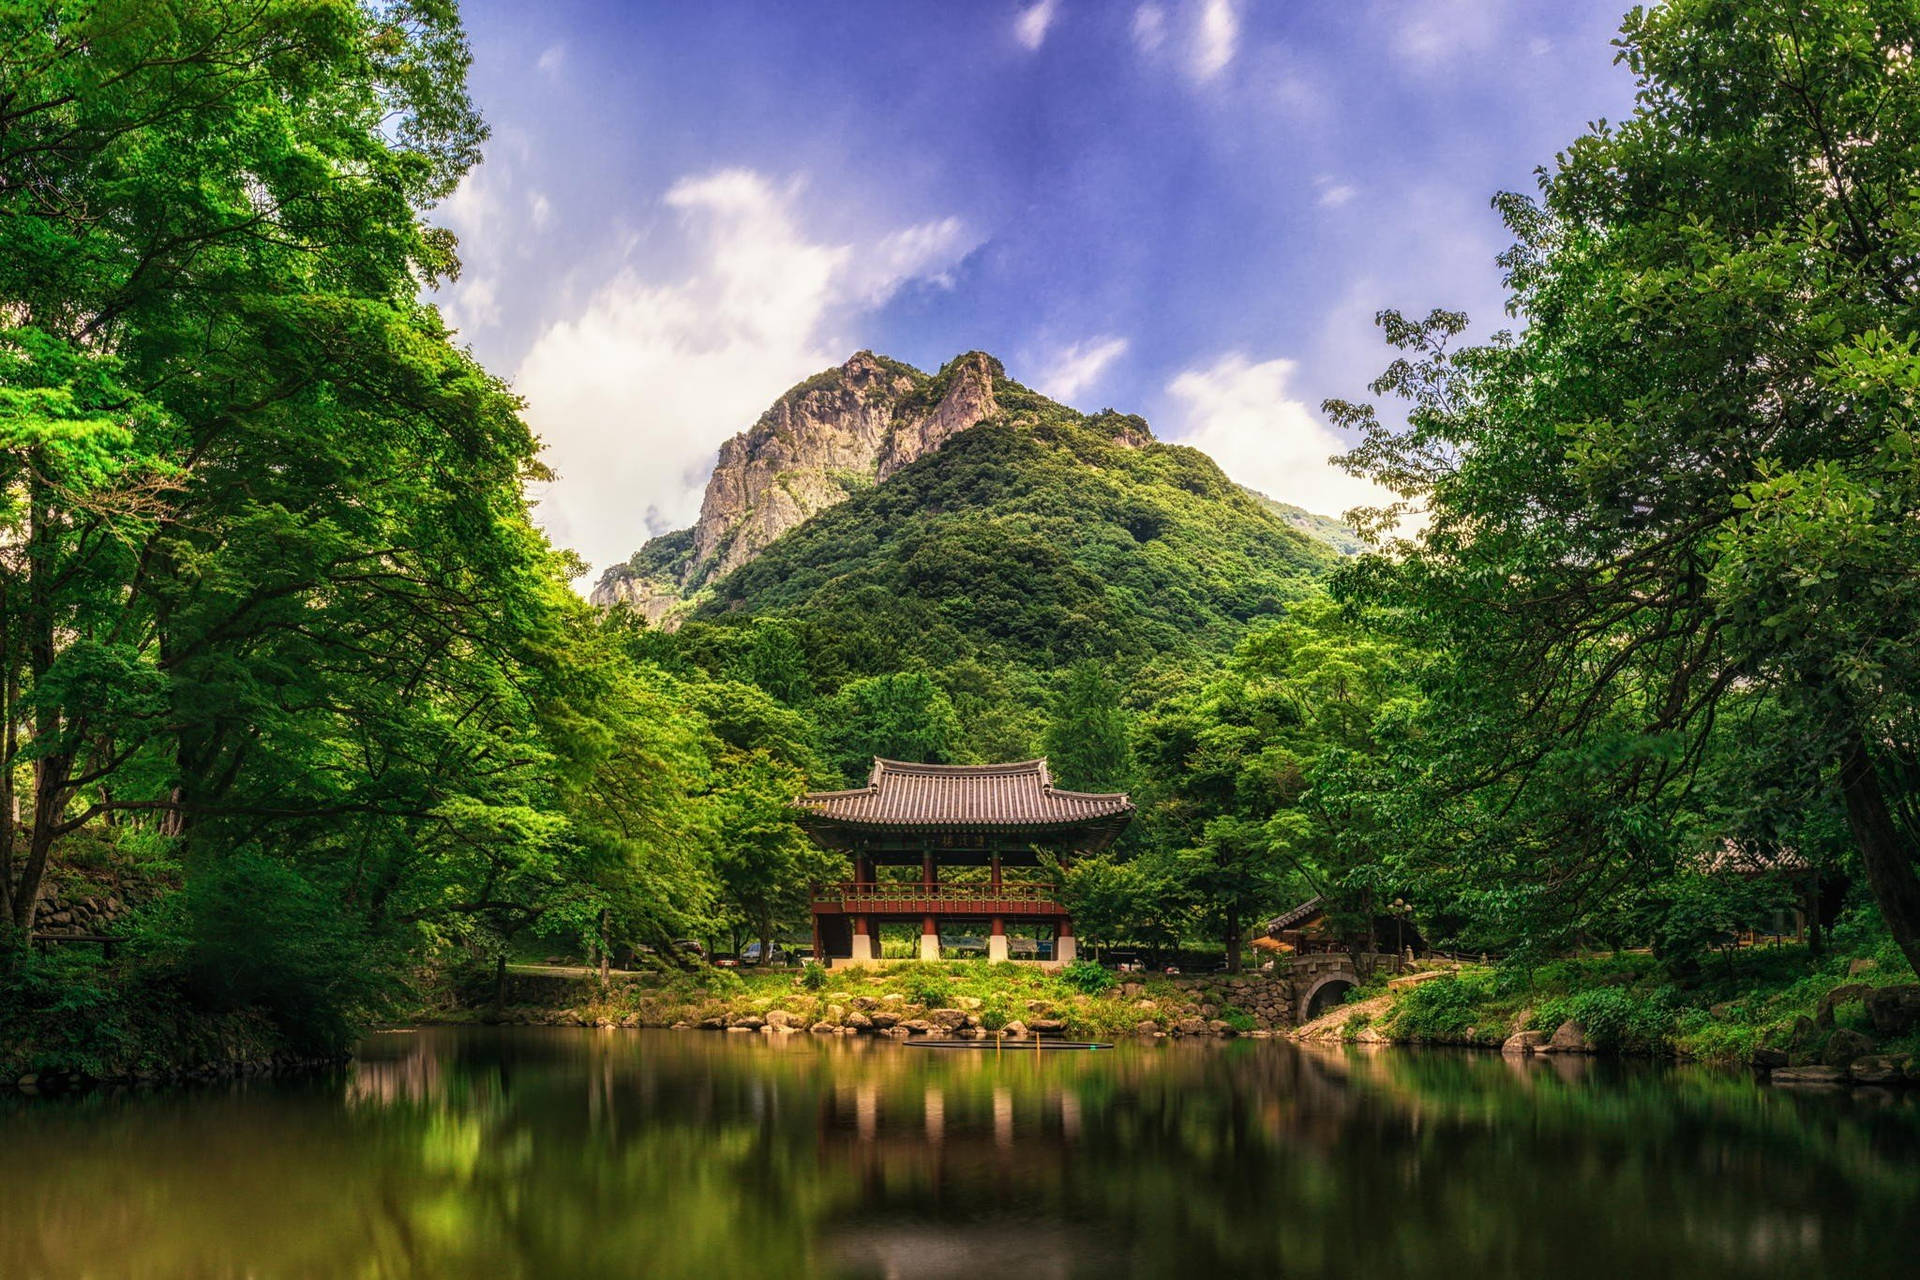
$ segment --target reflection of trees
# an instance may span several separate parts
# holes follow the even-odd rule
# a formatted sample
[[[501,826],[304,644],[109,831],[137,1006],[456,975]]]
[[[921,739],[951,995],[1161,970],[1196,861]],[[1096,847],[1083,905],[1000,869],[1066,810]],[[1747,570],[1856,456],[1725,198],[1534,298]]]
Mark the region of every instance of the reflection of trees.
[[[1892,1269],[1920,1163],[1920,1128],[1912,1102],[1787,1095],[1702,1071],[1626,1070],[1595,1062],[1582,1079],[1473,1054],[1303,1053],[1281,1044],[1127,1046],[1107,1054],[937,1053],[863,1041],[528,1030],[383,1037],[339,1084],[167,1096],[16,1111],[6,1123],[34,1125],[34,1140],[0,1148],[0,1190],[19,1229],[0,1228],[0,1274],[629,1275],[880,1274],[911,1256],[922,1274],[977,1274],[988,1259],[1022,1274],[1425,1275],[1529,1271],[1560,1276]],[[26,1164],[27,1149],[63,1152],[53,1164]]]

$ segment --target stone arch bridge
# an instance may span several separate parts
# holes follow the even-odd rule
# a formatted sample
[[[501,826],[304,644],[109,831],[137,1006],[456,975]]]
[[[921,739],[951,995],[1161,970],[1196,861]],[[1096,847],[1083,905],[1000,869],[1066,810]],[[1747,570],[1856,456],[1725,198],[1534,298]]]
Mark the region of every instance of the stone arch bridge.
[[[1280,956],[1271,969],[1251,970],[1234,977],[1219,974],[1186,976],[1174,980],[1203,1000],[1232,1005],[1254,1015],[1258,1028],[1277,1031],[1301,1025],[1344,1001],[1346,993],[1363,982],[1368,975],[1382,971],[1396,972],[1404,966],[1401,958],[1388,954],[1355,955],[1344,951]]]

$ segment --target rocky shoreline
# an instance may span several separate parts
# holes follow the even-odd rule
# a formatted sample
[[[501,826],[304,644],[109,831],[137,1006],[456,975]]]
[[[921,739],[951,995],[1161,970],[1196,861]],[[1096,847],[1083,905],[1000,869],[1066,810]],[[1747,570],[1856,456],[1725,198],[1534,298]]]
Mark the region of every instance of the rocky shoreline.
[[[1849,981],[1833,987],[1821,997],[1814,1013],[1797,1017],[1775,1045],[1762,1045],[1729,1065],[1749,1066],[1777,1085],[1920,1087],[1920,1054],[1905,1047],[1920,1030],[1920,984],[1881,986]],[[1682,1063],[1701,1059],[1676,1045],[1662,1051],[1627,1051],[1601,1044],[1578,1019],[1564,1019],[1551,1030],[1525,1027],[1531,1015],[1522,1011],[1503,1031],[1493,1026],[1456,1037],[1429,1037],[1397,1033],[1393,1023],[1398,990],[1335,1010],[1293,1032],[1302,1041],[1413,1046],[1435,1045],[1497,1051],[1510,1058],[1561,1055],[1663,1057]],[[1731,1010],[1718,1005],[1712,1013],[1726,1014]]]

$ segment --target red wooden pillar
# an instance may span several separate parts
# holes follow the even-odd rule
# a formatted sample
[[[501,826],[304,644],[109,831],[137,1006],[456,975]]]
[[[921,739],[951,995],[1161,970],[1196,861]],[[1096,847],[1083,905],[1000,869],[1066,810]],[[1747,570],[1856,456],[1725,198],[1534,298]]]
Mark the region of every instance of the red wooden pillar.
[[[823,953],[823,948],[820,915],[815,912],[812,917],[813,957],[814,962],[824,964],[826,959]]]
[[[996,852],[991,855],[990,868],[990,882],[993,892],[997,896],[1002,888],[1002,866],[1000,853]]]

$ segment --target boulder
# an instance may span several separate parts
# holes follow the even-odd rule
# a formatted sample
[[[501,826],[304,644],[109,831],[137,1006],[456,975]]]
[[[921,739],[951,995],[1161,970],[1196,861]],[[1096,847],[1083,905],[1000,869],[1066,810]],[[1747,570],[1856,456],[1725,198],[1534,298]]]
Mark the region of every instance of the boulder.
[[[1754,1051],[1751,1058],[1751,1065],[1763,1069],[1772,1070],[1789,1066],[1789,1056],[1785,1051],[1771,1048],[1759,1048]]]
[[[754,1014],[744,1014],[733,1017],[728,1023],[729,1029],[742,1029],[752,1031],[756,1031],[767,1025],[766,1019]]]
[[[1174,1023],[1172,1030],[1177,1034],[1185,1036],[1201,1035],[1206,1034],[1207,1025],[1204,1019],[1197,1017],[1185,1017]]]
[[[1836,1085],[1846,1082],[1845,1073],[1837,1068],[1822,1066],[1783,1067],[1772,1071],[1769,1078],[1774,1084],[1791,1085]]]
[[[1526,1056],[1537,1052],[1551,1042],[1551,1033],[1535,1030],[1518,1032],[1508,1038],[1502,1045],[1502,1054],[1508,1056]]]
[[[1064,1032],[1065,1024],[1062,1020],[1050,1018],[1039,1018],[1033,1020],[1028,1024],[1031,1031],[1036,1035],[1059,1035]]]
[[[1877,962],[1870,958],[1856,958],[1849,962],[1847,977],[1855,977],[1865,973],[1874,972],[1877,968]]]
[[[1883,1035],[1903,1035],[1920,1026],[1920,984],[1907,984],[1870,990],[1863,1000],[1876,1032]]]
[[[810,1034],[823,1035],[830,1035],[835,1033],[836,1029],[832,1023],[823,1020],[815,1023],[809,1028]]]
[[[765,1024],[775,1028],[785,1028],[794,1024],[797,1020],[795,1016],[782,1009],[772,1009],[765,1016]]]
[[[1231,1023],[1220,1019],[1213,1019],[1208,1022],[1208,1029],[1213,1035],[1224,1037],[1232,1037],[1238,1033]]]
[[[1797,1050],[1805,1047],[1817,1035],[1817,1026],[1813,1019],[1804,1014],[1796,1018],[1789,1040],[1789,1048]]]
[[[1904,1076],[1901,1065],[1897,1060],[1887,1055],[1868,1055],[1856,1059],[1847,1065],[1847,1073],[1854,1082],[1862,1084],[1895,1084],[1903,1082]]]
[[[934,1024],[926,1019],[916,1018],[897,1024],[896,1029],[904,1028],[908,1033],[923,1035],[930,1034],[936,1029]]]
[[[1832,1032],[1820,1055],[1821,1064],[1828,1067],[1843,1068],[1856,1059],[1871,1054],[1875,1046],[1870,1038],[1859,1032],[1843,1027]]]
[[[870,1018],[871,1025],[876,1028],[884,1030],[891,1029],[900,1021],[900,1016],[897,1012],[881,1010],[871,1013]]]
[[[1846,983],[1835,987],[1825,994],[1820,1000],[1815,1017],[1816,1024],[1821,1027],[1830,1027],[1834,1024],[1833,1012],[1838,1006],[1864,999],[1871,990],[1865,983]]]
[[[1556,1053],[1576,1053],[1589,1052],[1591,1048],[1583,1025],[1575,1019],[1567,1019],[1552,1034],[1544,1050]]]
[[[1135,1025],[1135,1034],[1142,1036],[1152,1036],[1160,1030],[1159,1025],[1151,1020],[1142,1020]]]
[[[937,1009],[929,1012],[924,1020],[945,1032],[951,1032],[966,1024],[969,1015],[964,1011],[959,1009]]]
[[[845,1021],[848,1026],[857,1030],[865,1030],[876,1026],[875,1018],[857,1009],[847,1015]]]
[[[1001,1030],[1006,1037],[1015,1039],[1023,1038],[1029,1034],[1029,1029],[1023,1021],[1015,1020],[1007,1022]]]
[[[958,1007],[965,1010],[977,1010],[983,1007],[983,1002],[980,998],[968,996],[962,996],[957,998],[955,1002]]]

